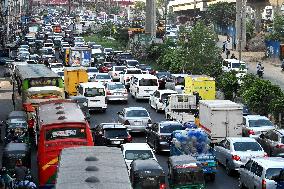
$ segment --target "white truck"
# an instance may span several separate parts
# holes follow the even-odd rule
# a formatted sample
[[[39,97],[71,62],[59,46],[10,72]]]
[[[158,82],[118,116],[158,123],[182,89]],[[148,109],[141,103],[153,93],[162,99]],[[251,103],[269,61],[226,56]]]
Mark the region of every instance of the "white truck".
[[[194,122],[195,119],[194,114],[197,110],[196,100],[196,96],[195,95],[183,94],[171,94],[168,98],[164,103],[166,103],[165,106],[165,115],[167,120],[173,120],[178,121],[182,123],[189,122]]]
[[[242,105],[236,103],[229,100],[201,100],[199,104],[199,126],[205,130],[205,131],[210,137],[212,143],[218,143],[226,137],[241,137],[242,135],[243,112],[243,108]]]

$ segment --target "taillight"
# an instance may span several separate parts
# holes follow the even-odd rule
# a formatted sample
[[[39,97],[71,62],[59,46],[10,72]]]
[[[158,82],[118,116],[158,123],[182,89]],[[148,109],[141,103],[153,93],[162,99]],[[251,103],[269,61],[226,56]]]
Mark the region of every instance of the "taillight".
[[[268,154],[266,153],[264,153],[264,157],[268,157]]]
[[[253,130],[248,130],[248,134],[250,135],[254,135],[255,134]]]
[[[262,189],[266,189],[266,180],[262,179]]]
[[[232,159],[236,161],[240,161],[241,159],[238,155],[234,155],[233,154]]]
[[[124,125],[130,125],[130,123],[127,119],[124,123]]]
[[[277,143],[276,148],[284,148],[284,145],[282,144],[278,144]]]
[[[128,136],[126,139],[127,142],[131,142],[132,141],[132,137],[133,136],[129,135]]]
[[[29,128],[33,128],[34,126],[34,119],[30,119],[27,121],[28,125]]]
[[[152,122],[150,118],[148,121],[148,124],[151,124]]]
[[[160,186],[160,188],[158,189],[166,189],[166,184],[165,183],[161,183]]]
[[[108,90],[106,94],[108,95],[111,95],[111,92],[109,91]]]

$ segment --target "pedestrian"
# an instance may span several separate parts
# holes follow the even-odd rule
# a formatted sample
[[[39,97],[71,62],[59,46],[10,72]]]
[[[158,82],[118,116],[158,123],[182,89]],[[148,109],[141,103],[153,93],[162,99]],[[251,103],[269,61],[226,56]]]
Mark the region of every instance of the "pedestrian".
[[[15,172],[15,178],[17,182],[22,181],[23,181],[28,174],[28,170],[27,167],[24,166],[21,159],[20,159],[16,161]]]
[[[223,43],[223,47],[222,52],[226,52],[225,51],[227,47],[227,41],[224,41]]]
[[[5,184],[5,187],[3,188],[8,189],[13,189],[13,180],[7,172],[7,171],[6,167],[2,167],[1,172],[1,180],[2,178]]]
[[[237,59],[234,54],[233,52],[230,58],[231,59]]]
[[[230,50],[228,49],[226,49],[226,54],[228,60],[230,54]]]

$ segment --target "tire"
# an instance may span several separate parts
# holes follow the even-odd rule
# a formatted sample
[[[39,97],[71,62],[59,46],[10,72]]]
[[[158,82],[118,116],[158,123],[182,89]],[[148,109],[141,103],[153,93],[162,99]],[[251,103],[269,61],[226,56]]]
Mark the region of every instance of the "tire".
[[[228,160],[227,159],[225,167],[227,175],[230,176],[232,176],[232,173],[233,171],[229,166]]]

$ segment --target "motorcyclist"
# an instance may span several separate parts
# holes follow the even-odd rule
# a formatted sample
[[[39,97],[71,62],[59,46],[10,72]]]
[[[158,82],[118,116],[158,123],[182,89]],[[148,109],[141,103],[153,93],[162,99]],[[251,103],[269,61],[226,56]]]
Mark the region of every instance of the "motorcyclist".
[[[22,162],[22,160],[18,159],[20,160],[17,160],[15,168],[15,177],[17,182],[22,181],[23,181],[28,174],[29,171],[28,171],[27,167],[24,166]]]
[[[27,175],[23,181],[20,181],[16,184],[15,189],[35,189],[37,188],[35,183],[32,181],[32,177],[29,175]]]
[[[1,170],[1,180],[2,178],[5,184],[5,187],[3,188],[8,189],[12,189],[13,187],[13,180],[9,175],[7,172],[7,171],[6,167],[2,167]]]
[[[264,76],[263,75],[263,69],[264,69],[262,65],[260,64],[262,63],[258,63],[257,68],[257,75],[260,77]]]

